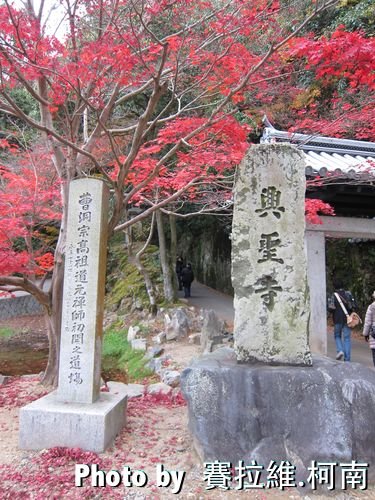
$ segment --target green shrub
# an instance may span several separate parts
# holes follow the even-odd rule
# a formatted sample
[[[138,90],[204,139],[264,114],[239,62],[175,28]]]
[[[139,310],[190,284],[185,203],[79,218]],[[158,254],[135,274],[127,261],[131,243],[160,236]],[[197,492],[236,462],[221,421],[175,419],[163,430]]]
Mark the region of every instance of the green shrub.
[[[134,382],[142,380],[153,375],[153,372],[149,369],[145,367],[144,352],[139,350],[133,350],[126,338],[126,331],[122,330],[109,330],[104,334],[103,345],[102,367],[104,374],[108,373],[112,374],[116,370],[122,372],[126,377],[127,382]]]
[[[12,328],[8,327],[1,327],[0,330],[0,337],[10,337],[14,335],[16,333]]]
[[[103,357],[121,357],[124,352],[128,349],[129,344],[126,338],[126,332],[124,331],[109,330],[104,334],[103,343]]]

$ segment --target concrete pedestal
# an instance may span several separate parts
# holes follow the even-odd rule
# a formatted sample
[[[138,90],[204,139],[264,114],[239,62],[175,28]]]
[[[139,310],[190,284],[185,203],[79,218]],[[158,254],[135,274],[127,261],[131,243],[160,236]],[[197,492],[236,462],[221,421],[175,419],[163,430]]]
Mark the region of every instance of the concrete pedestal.
[[[108,384],[111,392],[101,392],[98,400],[92,404],[72,403],[65,403],[58,400],[56,391],[29,404],[20,410],[20,422],[19,445],[20,449],[37,450],[59,446],[64,447],[77,447],[87,451],[102,452],[111,444],[126,422],[127,393],[127,385],[120,383],[112,382]]]

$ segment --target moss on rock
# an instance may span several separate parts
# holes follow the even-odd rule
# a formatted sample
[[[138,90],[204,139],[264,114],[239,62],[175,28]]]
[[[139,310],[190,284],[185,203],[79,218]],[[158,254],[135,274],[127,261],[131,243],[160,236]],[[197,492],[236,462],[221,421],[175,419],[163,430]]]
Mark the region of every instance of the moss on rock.
[[[106,293],[106,307],[111,310],[120,312],[130,312],[136,310],[148,309],[150,305],[144,279],[130,257],[127,253],[124,243],[114,239],[110,244],[108,255]],[[142,258],[142,262],[150,276],[155,287],[157,300],[161,302],[160,286],[162,282],[159,260],[159,251],[156,246],[150,245],[145,252]],[[143,245],[140,241],[135,247]]]

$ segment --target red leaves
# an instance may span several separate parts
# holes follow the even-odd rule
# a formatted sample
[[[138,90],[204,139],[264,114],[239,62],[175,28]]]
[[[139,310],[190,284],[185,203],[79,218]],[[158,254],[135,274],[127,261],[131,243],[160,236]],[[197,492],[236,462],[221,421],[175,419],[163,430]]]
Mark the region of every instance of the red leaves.
[[[176,453],[176,448],[182,440],[175,437],[181,418],[179,410],[185,403],[180,394],[174,395],[148,395],[128,401],[127,426],[116,439],[114,446],[101,455],[76,448],[56,447],[38,452],[22,452],[22,460],[15,460],[12,464],[0,466],[0,497],[5,500],[10,499],[78,498],[87,499],[99,496],[105,498],[121,499],[128,495],[143,494],[157,499],[153,491],[162,497],[169,490],[157,488],[153,490],[156,464],[161,462],[167,467],[173,469],[189,470],[192,465],[185,463],[181,464],[181,452]],[[91,477],[84,481],[83,486],[79,488],[75,487],[74,475],[76,463],[85,464],[97,464],[100,469],[106,471],[113,469],[121,471],[123,467],[130,466],[133,471],[144,467],[149,478],[148,487],[143,489],[118,487],[91,487]],[[9,418],[16,417],[13,408],[17,408],[39,397],[37,380],[32,378],[15,378],[0,388],[0,404],[3,412],[9,410]],[[176,411],[172,421],[179,424],[170,426],[166,419]],[[6,428],[2,428],[0,432],[6,432]]]
[[[22,378],[14,378],[5,384],[0,386],[0,407],[5,408],[18,408],[23,406],[48,393],[45,388],[39,385],[37,391],[30,391],[30,387],[34,386],[39,382],[38,377],[26,377]]]
[[[314,38],[313,33],[307,37],[294,39],[290,42],[289,53],[295,64],[308,69],[312,76],[313,80],[309,87],[296,90],[293,106],[297,111],[297,117],[291,123],[293,130],[318,133],[322,135],[341,136],[369,140],[375,140],[374,122],[375,60],[374,56],[375,40],[360,31],[347,32],[341,25],[328,37]]]
[[[40,152],[36,152],[17,156],[17,161],[21,164],[27,164],[17,169],[11,168],[2,171],[2,181],[0,188],[0,274],[10,275],[16,272],[26,274],[36,273],[43,274],[47,271],[52,270],[54,262],[49,246],[50,238],[46,232],[45,226],[58,223],[60,216],[60,186],[58,180],[52,176],[48,170],[48,156]],[[38,241],[38,245],[32,246],[32,241]]]
[[[128,411],[130,415],[141,415],[145,411],[151,409],[156,406],[162,406],[168,408],[172,408],[180,406],[185,406],[186,403],[180,391],[176,395],[172,392],[167,394],[159,393],[153,394],[147,393],[143,396],[138,398],[133,398],[129,403]]]
[[[8,74],[8,84],[14,85],[17,78],[17,73],[15,69],[22,72],[29,82],[34,81],[40,77],[43,71],[42,68],[49,70],[49,74],[56,69],[58,58],[63,49],[61,43],[54,37],[46,36],[40,37],[40,24],[38,20],[32,17],[27,15],[26,11],[20,11],[10,7],[0,6],[0,31],[2,35],[2,45],[7,47],[8,55],[3,51],[0,52],[0,62],[2,67],[2,71]]]
[[[375,46],[375,40],[367,37],[362,32],[348,32],[344,31],[343,27],[339,27],[328,39],[323,36],[320,40],[296,39],[293,43],[294,48],[292,52],[297,56],[306,58],[308,68],[314,69],[317,78],[322,79],[325,83],[329,83],[333,77],[346,79],[351,87],[355,88],[359,85],[366,85],[370,90],[375,90],[375,60],[374,56]]]
[[[249,146],[248,134],[257,124],[263,111],[285,116],[280,122],[300,128],[314,129],[327,136],[328,126],[334,123],[334,135],[342,135],[352,130],[361,138],[375,137],[374,110],[370,96],[374,89],[374,40],[359,32],[347,33],[340,27],[330,37],[317,40],[306,36],[275,52],[269,47],[275,47],[289,35],[291,26],[298,26],[301,14],[293,1],[281,6],[280,2],[234,0],[230,2],[167,0],[146,2],[139,11],[137,3],[86,0],[83,11],[72,12],[65,42],[46,35],[35,16],[14,9],[0,8],[0,62],[3,70],[2,89],[8,91],[18,84],[33,102],[39,100],[43,113],[38,117],[40,130],[46,131],[59,175],[71,178],[105,172],[117,198],[114,225],[121,220],[120,207],[137,203],[160,203],[186,189],[180,198],[168,201],[203,203],[210,209],[225,196],[223,185],[217,188],[217,179],[232,173]],[[43,239],[40,228],[58,220],[58,183],[45,184],[47,177],[29,168],[13,178],[5,172],[2,176],[6,181],[0,206],[1,225],[0,244],[0,273],[48,271],[52,268],[52,260],[46,263],[43,255],[52,250]],[[346,84],[345,98],[337,91],[327,98],[323,97],[340,79]],[[308,89],[303,71],[307,68],[316,76]],[[38,242],[38,251],[29,247],[25,250],[27,239]],[[51,172],[56,172],[46,154],[43,159]],[[207,187],[189,186],[198,179]],[[14,246],[14,240],[22,240],[22,248]],[[348,118],[339,122],[335,119],[344,115]],[[0,148],[9,146],[2,140]],[[297,88],[303,80],[305,88]]]
[[[144,183],[145,187],[138,191],[133,200],[138,201],[142,200],[142,196],[153,198],[156,191],[158,198],[169,196],[181,189],[194,180],[199,178],[201,182],[209,183],[215,180],[217,176],[222,176],[224,172],[231,172],[241,160],[248,147],[247,136],[249,128],[246,124],[241,124],[232,117],[224,117],[205,127],[207,119],[198,117],[178,118],[170,122],[160,130],[156,138],[143,146],[134,162],[133,166],[126,179],[126,183],[136,186]],[[180,142],[182,146],[173,156],[171,168],[160,166],[160,156]],[[193,200],[196,196],[196,189],[187,190],[181,198]]]
[[[51,252],[47,252],[40,257],[36,257],[35,260],[37,264],[38,264],[42,272],[48,271],[52,271],[54,266],[54,257],[52,253]]]
[[[97,453],[85,451],[79,448],[55,447],[42,452],[39,457],[34,461],[47,471],[49,467],[61,467],[68,464],[81,463],[93,463],[98,464],[99,467],[103,465],[103,461]]]
[[[322,201],[318,199],[305,199],[305,215],[307,221],[313,224],[322,224],[322,221],[319,216],[318,213],[326,215],[335,215],[334,210],[329,204]]]

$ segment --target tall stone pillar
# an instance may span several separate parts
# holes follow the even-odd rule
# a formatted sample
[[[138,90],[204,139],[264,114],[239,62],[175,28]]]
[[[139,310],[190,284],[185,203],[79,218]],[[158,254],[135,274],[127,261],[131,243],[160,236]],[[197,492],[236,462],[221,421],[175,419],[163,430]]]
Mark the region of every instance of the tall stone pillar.
[[[95,179],[79,179],[71,183],[69,193],[69,209],[67,227],[61,340],[58,391],[58,400],[81,403],[92,403],[98,399],[100,386],[101,351],[107,244],[107,229],[109,192],[104,183]]]
[[[58,446],[80,448],[91,451],[100,452],[104,451],[123,427],[126,420],[127,390],[124,384],[113,382],[109,383],[110,392],[100,392],[100,376],[106,252],[107,239],[106,230],[108,214],[108,191],[103,181],[96,179],[79,179],[71,182],[69,192],[69,202],[63,300],[61,343],[59,371],[59,382],[57,390],[27,405],[20,410],[20,429],[19,442],[20,448],[36,450]]]
[[[232,235],[232,281],[235,293],[234,300],[235,315],[234,324],[234,342],[238,360],[244,362],[261,362],[273,364],[312,365],[308,342],[309,298],[308,292],[306,258],[304,244],[305,222],[304,210],[305,196],[305,166],[302,153],[292,146],[283,144],[253,146],[239,167],[236,178]]]

